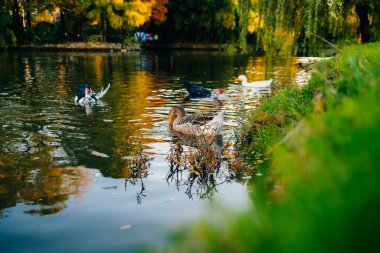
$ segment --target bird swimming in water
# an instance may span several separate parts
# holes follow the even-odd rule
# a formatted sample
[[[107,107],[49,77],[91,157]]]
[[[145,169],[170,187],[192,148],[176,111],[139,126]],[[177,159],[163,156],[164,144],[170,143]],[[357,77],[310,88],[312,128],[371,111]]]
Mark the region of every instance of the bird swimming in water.
[[[242,86],[253,88],[265,88],[270,87],[273,80],[274,79],[265,80],[261,81],[257,81],[249,82],[247,81],[247,77],[244,75],[239,75],[237,79],[238,80],[242,82]]]
[[[74,100],[75,100],[75,104],[84,106],[85,105],[93,105],[101,98],[107,93],[110,87],[110,84],[108,84],[107,88],[103,90],[103,87],[102,89],[99,93],[95,94],[94,94],[92,90],[88,84],[82,83],[77,86],[77,95]]]
[[[199,136],[204,135],[210,136],[214,136],[221,135],[222,130],[223,126],[224,116],[225,111],[222,111],[215,113],[202,114],[198,113],[191,115],[187,115],[183,107],[181,106],[175,106],[170,110],[169,115],[169,126],[175,131],[183,133],[188,134]]]
[[[209,90],[203,87],[192,83],[187,80],[184,80],[183,83],[184,86],[192,98],[193,97],[205,97],[218,98],[218,96],[224,92],[224,90],[219,88],[214,90]]]

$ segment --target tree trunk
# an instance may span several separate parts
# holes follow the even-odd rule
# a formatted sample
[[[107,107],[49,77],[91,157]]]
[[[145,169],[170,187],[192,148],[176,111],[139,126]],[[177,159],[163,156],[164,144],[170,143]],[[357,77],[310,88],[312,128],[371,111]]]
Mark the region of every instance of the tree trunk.
[[[27,23],[26,21],[27,27],[31,28],[29,27],[31,27],[31,13],[30,0],[27,0],[26,3],[26,19]]]
[[[62,9],[60,13],[60,15],[61,27],[60,25],[62,37],[65,38],[66,36],[66,10]]]
[[[361,37],[361,41],[362,43],[366,43],[371,41],[371,34],[370,29],[371,29],[368,15],[369,13],[369,8],[368,4],[364,3],[359,3],[355,5],[355,10],[358,16],[359,20],[359,30]]]
[[[26,20],[27,22],[26,21],[27,27],[31,27],[31,12],[28,10],[26,13]]]
[[[18,0],[14,0],[12,3],[12,12],[13,30],[18,40],[20,39],[22,34],[23,30],[22,22],[20,14],[20,8]]]
[[[102,11],[101,18],[100,27],[101,25],[101,42],[106,42],[106,29],[107,15],[105,11]]]

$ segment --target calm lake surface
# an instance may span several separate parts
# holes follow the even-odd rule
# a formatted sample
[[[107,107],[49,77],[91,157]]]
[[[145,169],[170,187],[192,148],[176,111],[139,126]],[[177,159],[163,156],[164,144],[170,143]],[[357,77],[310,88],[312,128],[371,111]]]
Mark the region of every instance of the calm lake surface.
[[[168,232],[201,217],[211,218],[214,214],[213,204],[225,209],[244,210],[252,205],[246,179],[242,177],[235,181],[224,160],[214,179],[209,181],[191,179],[187,170],[173,175],[168,157],[174,146],[189,150],[188,142],[176,139],[168,129],[168,111],[175,105],[183,105],[188,113],[226,110],[223,137],[215,144],[221,146],[229,140],[233,141],[235,130],[245,120],[244,113],[248,110],[257,107],[262,100],[284,87],[290,85],[301,85],[308,77],[308,59],[292,58],[284,60],[274,60],[255,57],[225,55],[214,52],[167,52],[107,53],[84,53],[0,52],[0,242],[1,252],[133,252],[142,245],[156,247],[166,244]],[[83,82],[90,84],[95,93],[110,82],[111,88],[104,98],[94,107],[86,108],[74,105],[76,86]],[[211,89],[225,88],[225,100],[201,99],[186,99],[187,93],[181,84],[185,78]],[[150,160],[150,167],[144,176],[133,175],[125,162],[140,145]],[[256,91],[243,89],[234,81],[238,74],[244,74],[251,80],[275,79],[272,90]]]

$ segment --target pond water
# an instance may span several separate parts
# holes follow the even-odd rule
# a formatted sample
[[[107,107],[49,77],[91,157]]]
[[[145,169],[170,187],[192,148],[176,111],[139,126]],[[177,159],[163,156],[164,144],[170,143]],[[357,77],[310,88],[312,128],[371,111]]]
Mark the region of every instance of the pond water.
[[[254,57],[224,55],[216,52],[168,52],[98,53],[0,52],[0,244],[3,252],[133,252],[142,245],[154,247],[161,246],[167,242],[167,233],[200,217],[212,217],[215,211],[211,207],[214,203],[221,208],[243,210],[252,205],[245,177],[235,178],[228,168],[226,160],[222,160],[220,168],[212,180],[200,180],[190,176],[186,170],[175,173],[167,157],[176,146],[189,151],[191,144],[178,138],[168,130],[168,112],[175,105],[182,105],[188,113],[226,110],[223,136],[217,140],[216,145],[222,146],[229,140],[233,140],[237,128],[245,119],[243,113],[258,106],[263,99],[288,85],[301,85],[308,77],[307,59],[291,58],[284,60],[276,60]],[[86,108],[75,105],[76,85],[87,82],[95,92],[110,83],[112,87],[96,106]],[[224,100],[204,99],[188,99],[182,82],[185,78],[211,89],[222,88],[226,91]],[[275,79],[271,90],[257,91],[243,89],[234,81],[238,74],[246,74],[249,80]],[[143,158],[149,159],[149,168],[142,174],[133,174],[126,162],[139,147],[143,147]]]

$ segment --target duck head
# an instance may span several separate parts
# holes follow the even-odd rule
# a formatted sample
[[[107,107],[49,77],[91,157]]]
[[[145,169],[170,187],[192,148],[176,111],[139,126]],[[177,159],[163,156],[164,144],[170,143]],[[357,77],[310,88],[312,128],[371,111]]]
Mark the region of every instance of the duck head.
[[[247,82],[247,77],[244,75],[239,75],[237,78],[238,81]]]
[[[93,93],[91,89],[92,88],[87,87],[85,90],[85,97],[91,97]]]
[[[172,128],[174,122],[179,120],[183,118],[186,114],[184,108],[181,106],[174,106],[169,112],[169,126]]]
[[[219,95],[224,93],[224,90],[220,88],[217,89],[212,92],[212,96],[213,98],[217,98],[218,96]]]

